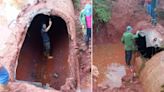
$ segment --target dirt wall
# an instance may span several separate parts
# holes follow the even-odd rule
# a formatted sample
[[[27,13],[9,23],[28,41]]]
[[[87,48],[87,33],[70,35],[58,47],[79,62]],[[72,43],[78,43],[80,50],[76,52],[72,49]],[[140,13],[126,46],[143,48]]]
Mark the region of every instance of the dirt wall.
[[[51,14],[52,15],[61,17],[66,23],[69,36],[69,56],[68,58],[70,74],[70,78],[74,78],[73,79],[76,83],[78,79],[78,64],[76,56],[76,37],[74,15],[74,10],[72,2],[72,0],[43,0],[45,1],[39,0],[41,1],[35,0],[38,1],[33,4],[27,4],[21,11],[15,20],[9,22],[11,23],[7,26],[2,26],[1,28],[3,31],[1,33],[0,39],[4,39],[0,41],[2,42],[1,46],[2,48],[0,50],[0,60],[2,64],[6,67],[9,72],[11,81],[15,81],[16,72],[18,57],[19,57],[19,53],[25,38],[27,30],[34,16],[40,13],[47,14],[47,15]]]
[[[112,3],[112,13],[111,20],[108,21],[110,22],[106,24],[101,27],[101,28],[102,29],[97,32],[95,27],[94,34],[94,38],[93,40],[94,44],[102,44],[109,43],[113,42],[120,41],[120,39],[123,33],[126,29],[127,24],[128,25],[131,25],[132,27],[136,26],[137,23],[144,20],[147,21],[149,21],[150,17],[146,14],[145,8],[141,4],[141,0],[114,0]],[[136,31],[135,29],[134,31]]]

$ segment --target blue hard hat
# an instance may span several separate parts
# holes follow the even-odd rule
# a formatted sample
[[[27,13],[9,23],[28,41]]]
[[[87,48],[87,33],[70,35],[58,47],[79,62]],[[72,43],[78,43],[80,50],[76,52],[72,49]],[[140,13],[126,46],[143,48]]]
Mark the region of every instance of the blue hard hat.
[[[91,16],[92,14],[92,8],[91,4],[86,4],[84,10],[85,8],[85,15],[87,16]]]
[[[131,32],[133,29],[131,26],[127,26],[126,28],[126,32],[127,31]]]

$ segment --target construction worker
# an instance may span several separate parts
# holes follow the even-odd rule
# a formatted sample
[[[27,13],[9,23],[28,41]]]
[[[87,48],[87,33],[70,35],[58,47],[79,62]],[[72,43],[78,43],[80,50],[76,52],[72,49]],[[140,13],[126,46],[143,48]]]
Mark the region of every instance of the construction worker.
[[[79,19],[82,27],[83,37],[85,41],[86,33],[86,26],[85,13],[85,9],[82,9],[80,13],[80,16]]]
[[[157,23],[157,16],[156,9],[158,2],[158,0],[150,0],[146,2],[146,9],[148,13],[151,17],[151,21],[153,25],[156,25]]]
[[[48,59],[52,59],[54,57],[50,55],[50,48],[51,50],[50,39],[48,33],[49,30],[52,24],[52,22],[50,18],[49,19],[49,24],[50,25],[46,26],[46,23],[42,23],[41,33],[43,44],[44,50],[43,54],[44,52],[44,57],[45,55]]]
[[[85,43],[86,41],[86,46],[89,46],[89,41],[91,37],[91,33],[92,21],[92,8],[91,4],[86,4],[85,9],[85,17],[87,30],[86,34],[86,38]]]
[[[8,85],[9,79],[9,74],[5,67],[1,64],[0,65],[0,92],[8,92],[7,83]]]
[[[151,9],[152,11],[151,2],[149,1],[147,2],[146,3],[146,8],[147,12],[151,17]]]
[[[126,64],[130,67],[131,66],[131,62],[133,51],[135,47],[134,41],[135,43],[134,38],[134,36],[132,32],[133,28],[131,26],[127,26],[126,30],[123,34],[122,39],[121,37],[121,41],[124,45],[125,51],[125,58]]]
[[[91,37],[91,33],[92,21],[92,7],[90,3],[90,1],[88,1],[84,8],[80,13],[80,19],[79,17],[80,21],[81,25],[82,23],[82,28],[86,29],[82,32],[84,32],[85,39],[85,43],[88,48],[89,44],[89,41]]]
[[[158,1],[159,0],[152,0],[151,3],[151,7],[152,7],[151,11],[151,15],[152,19],[151,21],[153,25],[156,25],[157,23],[157,16],[156,9]]]

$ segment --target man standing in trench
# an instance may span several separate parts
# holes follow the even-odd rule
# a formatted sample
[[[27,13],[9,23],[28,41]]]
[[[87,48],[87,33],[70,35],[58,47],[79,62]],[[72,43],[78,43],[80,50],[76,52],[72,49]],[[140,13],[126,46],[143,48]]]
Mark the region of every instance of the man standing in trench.
[[[89,41],[91,37],[91,32],[92,28],[91,30],[92,26],[92,7],[90,3],[88,3],[87,5],[86,3],[85,10],[85,17],[87,30],[86,33],[86,41],[85,39],[86,43],[86,46],[89,47]]]
[[[43,23],[42,24],[41,33],[43,44],[44,50],[43,54],[44,52],[44,57],[45,55],[48,59],[52,59],[54,57],[50,55],[50,51],[51,47],[50,42],[50,38],[48,34],[48,32],[52,24],[51,18],[49,18],[49,24],[47,27],[45,22]]]
[[[91,1],[88,1],[84,8],[80,13],[80,17],[79,17],[81,25],[82,25],[83,34],[86,46],[87,46],[87,49],[89,47],[89,43],[91,36],[91,32],[92,28],[91,30],[92,26],[92,10]]]
[[[9,76],[8,72],[5,67],[1,64],[0,65],[0,92],[8,92],[9,90],[7,87],[8,82],[9,80]]]
[[[125,51],[125,57],[126,63],[130,68],[131,64],[131,63],[133,51],[135,48],[134,37],[135,37],[132,32],[133,28],[131,26],[127,26],[126,30],[123,35],[121,39],[121,41],[124,45]]]

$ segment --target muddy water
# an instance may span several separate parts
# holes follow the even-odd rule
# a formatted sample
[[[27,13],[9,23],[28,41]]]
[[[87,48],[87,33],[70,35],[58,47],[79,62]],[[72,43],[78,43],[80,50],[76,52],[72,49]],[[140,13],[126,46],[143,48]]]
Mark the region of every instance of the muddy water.
[[[106,80],[107,76],[106,78],[107,67],[111,64],[114,63],[121,64],[125,64],[124,55],[124,49],[122,44],[120,43],[116,43],[118,44],[112,44],[98,45],[94,47],[93,52],[93,61],[94,59],[93,63],[96,67],[97,66],[99,72],[101,77],[100,76],[97,80],[97,84],[101,83]]]
[[[67,63],[68,57],[68,51],[69,43],[68,34],[66,29],[67,29],[65,24],[64,21],[59,18],[55,21],[55,24],[53,21],[53,25],[57,25],[54,27],[53,26],[49,32],[49,33],[51,40],[52,50],[53,59],[48,59],[43,56],[43,50],[42,41],[39,30],[37,28],[37,24],[32,26],[33,27],[29,28],[27,35],[22,47],[19,57],[17,70],[16,79],[21,80],[31,81],[36,82],[40,82],[44,84],[44,85],[47,83],[52,87],[56,89],[60,89],[60,88],[65,82],[65,80],[68,76],[69,71],[68,66],[68,61]]]
[[[94,46],[93,53],[93,64],[98,68],[99,74],[96,79],[95,77],[93,83],[93,91],[96,92],[144,92],[141,84],[138,78],[134,78],[133,75],[133,73],[130,68],[126,67],[125,64],[124,53],[124,49],[123,45],[119,42],[117,42],[117,43],[101,45],[98,45]]]

